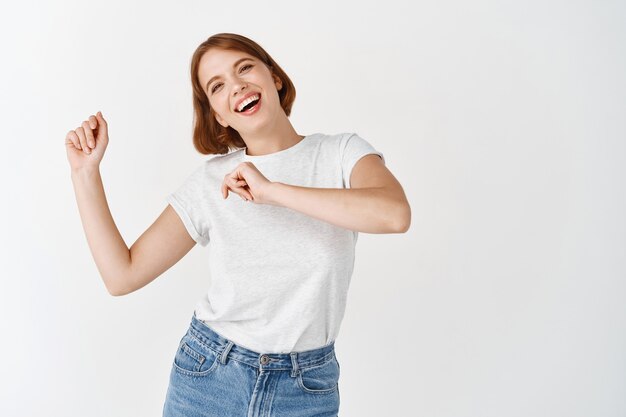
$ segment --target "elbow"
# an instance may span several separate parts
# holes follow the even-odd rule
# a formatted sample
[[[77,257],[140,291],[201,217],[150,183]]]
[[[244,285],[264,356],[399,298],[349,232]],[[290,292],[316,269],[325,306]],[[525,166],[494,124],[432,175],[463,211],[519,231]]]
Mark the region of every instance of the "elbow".
[[[411,221],[411,211],[410,207],[408,203],[402,205],[398,212],[393,219],[393,233],[405,233],[409,230]]]
[[[407,220],[406,220],[398,225],[394,230],[394,233],[405,233],[409,230],[410,226],[410,218]]]
[[[128,290],[119,286],[109,284],[105,286],[108,292],[111,296],[116,297],[122,296],[128,294],[129,292]]]
[[[110,295],[114,297],[118,297],[126,294],[125,292],[120,290],[120,289],[109,287],[107,287],[107,289]]]

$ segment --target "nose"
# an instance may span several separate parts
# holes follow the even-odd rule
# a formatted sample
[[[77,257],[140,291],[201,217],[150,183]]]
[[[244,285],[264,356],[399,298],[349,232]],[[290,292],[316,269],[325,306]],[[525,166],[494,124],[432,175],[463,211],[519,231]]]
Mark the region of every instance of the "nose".
[[[248,85],[244,82],[242,81],[235,85],[233,96],[234,95],[239,94],[243,94],[244,91],[247,86]]]

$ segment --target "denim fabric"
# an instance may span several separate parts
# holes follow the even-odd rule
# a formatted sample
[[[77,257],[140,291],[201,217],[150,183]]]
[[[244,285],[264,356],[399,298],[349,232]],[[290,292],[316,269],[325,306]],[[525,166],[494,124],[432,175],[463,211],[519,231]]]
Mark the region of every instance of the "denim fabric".
[[[326,346],[302,352],[280,353],[256,352],[237,345],[214,331],[205,323],[196,318],[194,313],[189,328],[181,340],[173,361],[163,412],[163,417],[231,417],[338,417],[340,401],[339,386],[340,367],[335,354],[334,342]]]

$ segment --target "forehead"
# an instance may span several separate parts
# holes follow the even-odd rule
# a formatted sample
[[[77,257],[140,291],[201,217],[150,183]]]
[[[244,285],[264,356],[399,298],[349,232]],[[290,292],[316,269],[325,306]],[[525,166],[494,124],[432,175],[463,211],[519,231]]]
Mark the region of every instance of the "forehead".
[[[255,57],[245,52],[233,50],[226,50],[214,48],[203,54],[199,63],[198,72],[199,79],[202,85],[211,78],[215,76],[219,76],[231,70],[234,63],[244,57],[256,60]]]

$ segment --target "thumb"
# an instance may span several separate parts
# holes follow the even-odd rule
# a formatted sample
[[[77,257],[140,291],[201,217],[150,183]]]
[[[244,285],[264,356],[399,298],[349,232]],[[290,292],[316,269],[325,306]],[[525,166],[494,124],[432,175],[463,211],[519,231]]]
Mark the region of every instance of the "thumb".
[[[108,135],[108,126],[106,121],[102,115],[101,111],[97,111],[99,112],[95,115],[98,121],[99,128],[98,133],[98,139],[100,139]]]

